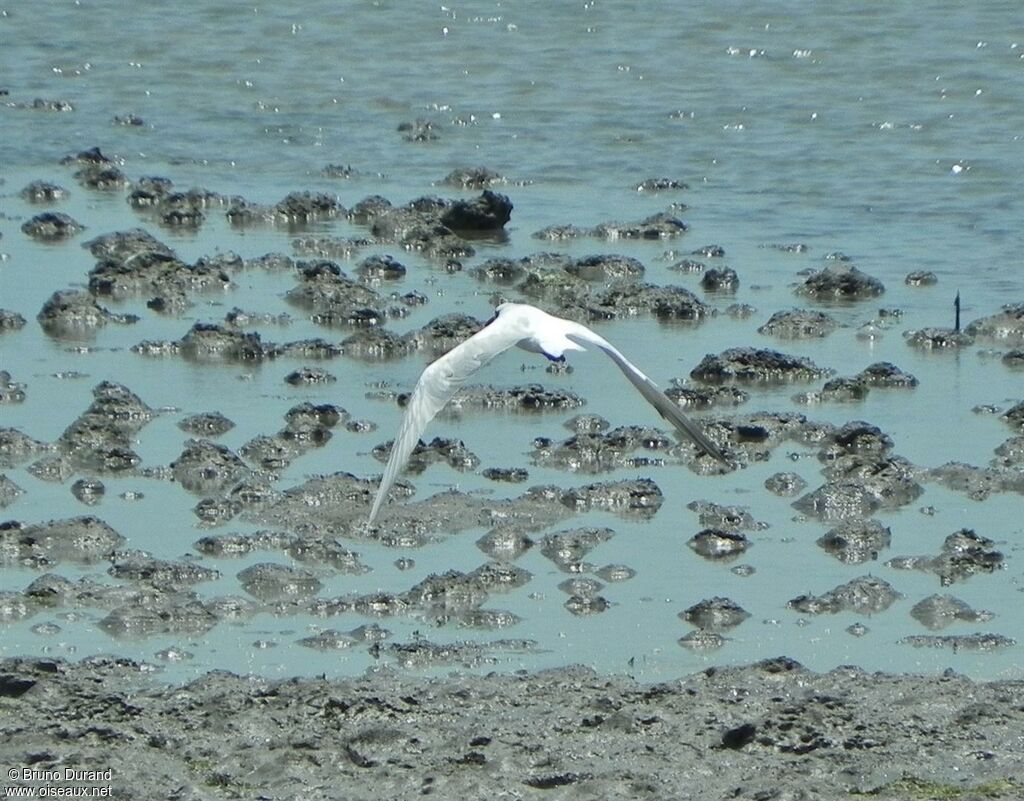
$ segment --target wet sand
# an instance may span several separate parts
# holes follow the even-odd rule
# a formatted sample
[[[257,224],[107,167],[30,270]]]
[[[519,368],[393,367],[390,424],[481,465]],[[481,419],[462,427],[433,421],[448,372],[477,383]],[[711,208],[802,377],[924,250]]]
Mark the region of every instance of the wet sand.
[[[1024,681],[975,682],[951,673],[937,678],[870,673],[851,667],[816,675],[784,657],[741,668],[713,669],[655,686],[574,667],[519,675],[459,675],[437,680],[389,672],[343,680],[249,678],[216,671],[180,687],[161,684],[136,662],[95,658],[74,664],[50,659],[8,659],[0,663],[0,750],[6,775],[29,768],[31,777],[62,775],[65,769],[101,771],[96,781],[7,781],[7,785],[110,787],[109,796],[122,798],[401,799],[431,795],[444,798],[759,799],[1016,799],[1024,794]]]

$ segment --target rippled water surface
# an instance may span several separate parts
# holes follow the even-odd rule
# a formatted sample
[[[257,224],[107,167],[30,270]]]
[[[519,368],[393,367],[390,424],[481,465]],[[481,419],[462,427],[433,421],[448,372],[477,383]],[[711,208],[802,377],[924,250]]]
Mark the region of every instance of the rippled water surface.
[[[338,359],[322,365],[340,379],[328,388],[292,389],[282,378],[304,362],[285,358],[254,366],[196,364],[179,358],[149,359],[128,350],[141,340],[180,338],[195,321],[217,322],[232,308],[292,315],[290,325],[258,327],[268,341],[348,335],[319,328],[282,300],[294,277],[246,270],[227,293],[201,296],[181,317],[157,315],[140,300],[107,305],[142,317],[134,326],[107,326],[88,344],[51,339],[34,318],[54,290],[83,285],[94,260],[80,242],[109,231],[144,226],[189,262],[216,252],[289,253],[300,230],[279,226],[233,229],[216,208],[196,233],[163,229],[129,209],[124,193],[79,188],[60,158],[97,145],[134,180],[151,175],[269,204],[296,190],[329,191],[347,206],[376,193],[399,205],[421,195],[474,196],[439,183],[453,168],[484,165],[508,179],[496,188],[516,205],[504,239],[473,242],[477,252],[454,273],[417,254],[381,245],[358,254],[392,253],[410,268],[397,290],[423,292],[430,302],[388,325],[401,334],[452,310],[487,319],[494,289],[467,274],[487,258],[540,252],[621,253],[643,261],[648,282],[686,286],[721,312],[699,326],[664,326],[645,316],[599,327],[661,385],[685,377],[704,355],[740,345],[774,346],[850,376],[876,361],[891,361],[921,380],[914,392],[873,392],[860,404],[796,405],[791,396],[818,385],[757,389],[743,410],[797,411],[834,424],[866,419],[892,435],[896,452],[924,468],[955,460],[984,466],[1012,430],[995,415],[971,412],[978,404],[1007,408],[1024,397],[1024,380],[983,343],[955,352],[923,352],[905,344],[903,330],[952,324],[952,297],[960,291],[967,321],[1024,300],[1020,227],[1024,178],[1024,35],[1017,3],[894,3],[844,10],[807,3],[337,3],[189,2],[148,10],[97,0],[0,6],[0,253],[0,305],[30,320],[21,331],[0,334],[0,367],[26,386],[26,402],[0,406],[0,424],[52,442],[87,405],[99,380],[122,382],[163,414],[142,430],[136,448],[147,467],[167,465],[189,437],[174,424],[187,414],[218,409],[238,425],[219,440],[231,448],[281,427],[284,411],[305,400],[335,403],[380,427],[371,433],[336,432],[330,443],[299,458],[279,478],[280,489],[338,469],[369,477],[382,469],[369,450],[393,436],[401,410],[368,395],[380,383],[409,390],[426,362],[417,354],[391,363]],[[650,476],[666,496],[659,513],[644,522],[593,512],[566,525],[611,526],[616,535],[587,555],[596,565],[627,564],[637,576],[601,590],[612,606],[600,615],[573,617],[558,586],[566,577],[534,548],[516,562],[535,578],[489,604],[522,617],[513,628],[483,632],[404,618],[381,620],[396,641],[534,639],[539,653],[498,655],[500,670],[581,662],[651,679],[784,653],[820,670],[845,663],[896,671],[958,669],[978,677],[1021,675],[1022,496],[996,493],[981,503],[930,482],[917,502],[878,517],[892,530],[893,546],[867,565],[843,565],[813,544],[829,525],[805,519],[762,484],[774,472],[795,470],[814,488],[823,482],[812,450],[790,442],[740,471],[710,478],[673,465],[591,477],[537,467],[528,458],[534,437],[565,438],[568,414],[469,414],[436,422],[431,433],[461,438],[486,466],[524,467],[533,485]],[[167,674],[221,668],[277,674],[353,674],[377,663],[365,647],[323,654],[294,644],[320,628],[350,629],[368,621],[349,613],[336,620],[263,615],[198,636],[113,640],[96,627],[103,610],[49,611],[0,625],[0,654],[117,652],[148,660],[172,645],[195,655]],[[3,471],[27,492],[1,513],[26,524],[94,512],[129,539],[127,545],[169,559],[197,553],[196,498],[176,484],[136,476],[108,477],[105,501],[87,512],[64,484],[39,481],[22,466]],[[776,310],[809,304],[792,294],[801,272],[839,251],[887,286],[881,299],[825,307],[843,326],[824,340],[780,342],[755,331]],[[322,570],[322,596],[405,590],[432,572],[473,569],[487,559],[474,544],[482,528],[410,551],[348,542],[372,571],[356,577]],[[531,355],[515,352],[484,370],[480,380],[503,386],[530,381],[575,391],[614,425],[661,423],[599,355],[574,355],[572,374],[552,376]],[[696,498],[744,506],[769,528],[751,533],[748,577],[697,557],[684,543],[701,528],[687,504]],[[927,632],[908,613],[920,599],[943,591],[996,615],[990,622],[956,624],[941,633],[996,632],[1018,643],[993,653],[914,648],[898,640]],[[1005,568],[943,589],[933,574],[893,570],[883,563],[894,555],[936,554],[945,536],[966,526],[997,542]],[[548,225],[641,219],[672,205],[690,230],[678,240],[546,242],[530,235]],[[818,594],[868,572],[891,583],[904,596],[882,615],[803,616],[785,606],[797,594]],[[717,652],[693,652],[676,644],[691,629],[677,613],[714,595],[730,598],[752,613]],[[21,223],[41,210],[18,196],[36,178],[66,186],[71,197],[56,206],[88,228],[65,244],[40,244],[21,233]],[[742,284],[735,294],[704,294],[697,275],[670,272],[671,263],[710,243],[721,246]],[[412,480],[420,498],[452,486],[501,496],[521,490],[436,464]],[[250,563],[287,558],[264,552],[239,560],[201,559],[223,577],[195,589],[203,597],[241,593],[235,575]],[[903,312],[876,340],[856,336],[882,307]],[[0,569],[2,590],[21,591],[40,572],[8,565]],[[433,123],[436,140],[407,142],[397,128],[418,119]],[[312,225],[314,234],[365,236],[367,231],[342,219]],[[658,176],[686,182],[686,191],[636,192],[638,183]],[[54,572],[112,582],[101,569],[59,565]],[[935,286],[908,287],[903,278],[916,269],[936,273]],[[323,177],[327,164],[352,166],[350,179]],[[737,301],[757,308],[747,319],[723,313]],[[70,104],[67,112],[30,108],[36,99]],[[858,620],[869,630],[858,638],[846,630]],[[217,532],[255,529],[233,521]],[[800,243],[805,253],[766,247]],[[132,114],[142,125],[115,123]]]

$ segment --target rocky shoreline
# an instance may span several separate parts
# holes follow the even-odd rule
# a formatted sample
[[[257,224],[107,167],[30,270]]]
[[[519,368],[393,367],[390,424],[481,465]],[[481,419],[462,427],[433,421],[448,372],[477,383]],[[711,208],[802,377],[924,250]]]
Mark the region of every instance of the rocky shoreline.
[[[215,671],[182,686],[161,685],[147,665],[99,656],[76,663],[36,658],[0,660],[0,746],[8,786],[109,787],[109,797],[187,799],[362,799],[435,797],[658,799],[1013,799],[1024,795],[1024,681],[975,682],[952,672],[932,677],[868,673],[850,666],[819,675],[784,657],[736,668],[715,668],[654,686],[576,666],[533,673],[452,676],[436,680],[384,671],[357,678],[268,680]],[[18,771],[29,777],[62,776],[66,770],[96,772],[99,782],[9,780]]]

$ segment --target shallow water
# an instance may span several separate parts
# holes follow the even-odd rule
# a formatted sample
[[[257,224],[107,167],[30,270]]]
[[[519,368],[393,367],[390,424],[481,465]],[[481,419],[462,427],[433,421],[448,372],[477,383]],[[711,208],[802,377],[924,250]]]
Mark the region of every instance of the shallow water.
[[[122,194],[79,189],[58,159],[93,145],[121,158],[129,178],[162,174],[176,183],[271,203],[298,189],[335,192],[347,207],[375,192],[399,204],[424,194],[472,196],[437,184],[453,167],[485,165],[510,179],[498,188],[516,204],[505,242],[479,242],[467,269],[496,254],[515,258],[539,251],[628,254],[644,262],[648,282],[685,285],[720,309],[741,301],[758,309],[744,321],[722,314],[696,327],[665,327],[646,317],[602,326],[600,330],[661,384],[686,376],[704,354],[748,343],[800,354],[849,376],[875,361],[892,361],[922,382],[914,392],[874,391],[864,403],[796,406],[790,396],[817,385],[756,389],[741,411],[796,410],[825,421],[869,420],[893,436],[896,452],[927,468],[953,460],[984,465],[1011,431],[997,416],[971,413],[976,404],[1010,405],[1024,395],[1024,380],[976,346],[954,353],[919,352],[903,342],[902,330],[951,324],[953,295],[963,293],[965,322],[1024,298],[1020,267],[1024,124],[1023,37],[1015,4],[905,4],[843,12],[802,4],[703,4],[681,15],[675,3],[463,4],[448,6],[381,2],[339,10],[336,4],[182,3],[172,16],[99,1],[8,8],[0,20],[3,140],[0,144],[0,305],[30,319],[22,331],[0,335],[0,366],[28,388],[25,404],[0,406],[0,424],[51,441],[90,403],[92,386],[104,379],[125,383],[151,406],[172,409],[145,428],[136,447],[146,466],[167,465],[188,437],[174,423],[187,414],[218,409],[238,425],[219,440],[234,450],[256,434],[276,432],[286,409],[304,400],[332,402],[380,425],[374,434],[337,432],[329,444],[298,459],[280,478],[282,489],[321,472],[379,473],[369,449],[392,436],[401,412],[366,395],[380,380],[407,390],[425,364],[419,355],[383,364],[340,359],[323,365],[342,380],[329,388],[293,389],[281,379],[302,362],[283,358],[258,366],[215,366],[137,356],[126,349],[144,339],[178,339],[196,320],[219,321],[230,307],[293,315],[290,326],[258,328],[269,341],[345,335],[319,329],[282,300],[292,278],[247,270],[228,294],[203,296],[180,318],[155,315],[140,301],[106,305],[142,316],[135,326],[106,326],[83,353],[45,335],[33,318],[53,290],[82,285],[94,259],[78,243],[103,233],[144,225],[189,263],[204,254],[290,252],[295,232],[273,227],[234,230],[214,208],[196,234],[158,229],[129,209]],[[930,483],[917,503],[879,517],[894,534],[880,562],[844,566],[812,544],[829,526],[799,519],[789,503],[762,488],[769,474],[794,469],[814,488],[822,481],[810,450],[786,445],[770,460],[724,476],[702,478],[681,467],[615,472],[600,479],[650,475],[665,493],[665,505],[648,523],[592,512],[568,525],[609,525],[617,534],[587,557],[596,564],[627,563],[638,575],[602,591],[614,605],[600,616],[573,618],[556,586],[566,578],[534,549],[518,561],[535,579],[491,604],[522,616],[520,625],[497,632],[425,628],[412,618],[385,621],[399,642],[421,631],[433,641],[511,637],[538,640],[541,654],[499,658],[502,670],[579,662],[652,679],[784,653],[818,670],[850,662],[871,669],[932,672],[949,666],[978,677],[1021,675],[1021,497],[1001,494],[979,503]],[[97,610],[45,637],[30,631],[45,614],[0,628],[0,654],[111,652],[146,658],[173,644],[196,655],[167,674],[219,667],[277,674],[353,674],[375,664],[364,648],[323,654],[293,644],[317,626],[350,629],[365,621],[352,614],[330,621],[262,615],[240,627],[222,624],[205,637],[113,641],[96,628]],[[108,495],[94,511],[139,548],[177,559],[203,534],[190,510],[197,500],[176,485],[139,478],[104,479]],[[838,250],[887,286],[880,300],[826,307],[844,326],[825,340],[781,342],[755,332],[774,310],[811,305],[791,293],[800,273]],[[527,455],[534,436],[565,437],[564,415],[480,414],[435,423],[431,433],[460,438],[488,465],[527,467],[531,483],[583,484],[593,479],[532,466]],[[354,544],[372,573],[325,577],[322,595],[406,589],[431,572],[472,569],[487,559],[473,544],[482,529],[410,552]],[[579,355],[569,376],[550,376],[529,355],[515,353],[484,370],[480,381],[507,384],[531,381],[575,390],[614,425],[660,423],[597,355]],[[896,640],[926,631],[907,614],[918,599],[945,590],[998,616],[987,624],[957,624],[940,633],[999,632],[1019,644],[996,654],[915,649]],[[698,498],[747,507],[769,525],[742,560],[757,569],[745,578],[697,557],[684,544],[700,528],[686,504]],[[1005,569],[943,589],[934,575],[891,570],[882,563],[891,556],[936,553],[944,537],[965,526],[992,538],[1007,556]],[[437,268],[417,253],[391,252],[411,269],[396,289],[424,291],[430,302],[389,327],[403,333],[453,309],[486,319],[493,287]],[[803,619],[785,603],[803,592],[818,594],[871,571],[905,595],[857,638],[847,633],[853,614]],[[639,219],[682,201],[689,234],[672,242],[538,241],[529,235],[547,225]],[[675,644],[690,628],[676,613],[714,595],[728,596],[753,614],[718,652],[694,653]],[[68,187],[71,197],[57,207],[88,227],[68,244],[42,245],[21,234],[20,223],[39,211],[17,193],[34,178]],[[5,472],[28,492],[2,514],[27,523],[87,513],[64,485],[40,482],[21,468]],[[714,242],[742,280],[737,294],[701,293],[698,276],[670,272],[664,251],[689,252]],[[419,498],[450,485],[504,495],[520,491],[435,465],[414,479]],[[204,595],[238,593],[237,571],[277,554],[237,560],[202,559],[225,576],[196,590]],[[881,307],[902,309],[903,317],[873,343],[855,336]],[[437,141],[406,143],[395,128],[419,117],[435,123]],[[652,176],[683,180],[688,191],[638,194],[635,185]],[[31,570],[2,568],[2,588],[21,590],[38,575]],[[16,107],[37,97],[70,102],[75,111],[53,112]],[[902,278],[913,270],[932,270],[940,279],[934,287],[908,288]],[[325,164],[351,164],[360,174],[348,181],[320,176]],[[313,226],[318,233],[366,235],[343,220]],[[808,253],[784,253],[764,245],[806,243]],[[123,127],[111,118],[132,113],[146,124]],[[416,561],[407,572],[392,564],[403,555]],[[117,497],[127,489],[145,494],[138,502]],[[87,375],[73,380],[52,377],[70,369]]]

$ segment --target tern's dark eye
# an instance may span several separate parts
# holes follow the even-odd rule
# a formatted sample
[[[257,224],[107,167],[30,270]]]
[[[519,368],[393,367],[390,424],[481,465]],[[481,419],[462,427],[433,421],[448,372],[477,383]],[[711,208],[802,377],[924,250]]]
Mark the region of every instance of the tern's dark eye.
[[[483,328],[488,326],[498,319],[499,313],[496,311],[489,320],[485,322]]]

